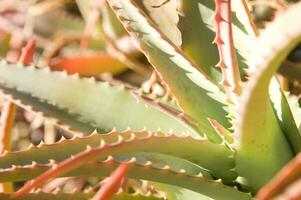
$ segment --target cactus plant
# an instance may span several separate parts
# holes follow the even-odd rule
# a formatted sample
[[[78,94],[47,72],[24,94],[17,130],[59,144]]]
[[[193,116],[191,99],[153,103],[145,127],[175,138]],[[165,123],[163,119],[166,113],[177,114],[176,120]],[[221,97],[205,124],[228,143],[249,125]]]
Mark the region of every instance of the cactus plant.
[[[71,139],[63,139],[53,144],[32,145],[27,150],[12,152],[4,152],[0,158],[0,182],[30,181],[14,194],[0,193],[0,199],[87,199],[93,197],[93,193],[78,192],[70,194],[66,194],[59,191],[55,194],[41,192],[27,193],[54,177],[107,177],[121,163],[128,163],[128,178],[147,180],[158,190],[165,192],[166,199],[252,199],[264,185],[268,183],[281,169],[301,151],[301,137],[298,129],[300,108],[293,109],[290,99],[282,90],[274,75],[282,62],[301,40],[301,27],[295,20],[301,18],[301,3],[297,3],[282,13],[259,34],[254,26],[245,1],[215,0],[202,1],[198,0],[182,1],[179,9],[175,0],[164,1],[160,0],[108,0],[101,10],[109,15],[113,25],[114,39],[122,37],[128,33],[151,64],[173,99],[155,97],[131,86],[100,81],[65,72],[52,71],[48,68],[41,68],[0,61],[0,94],[10,101],[45,118],[74,135]],[[119,193],[113,199],[158,199],[157,197]],[[86,1],[78,0],[78,4],[84,13]],[[95,28],[105,32],[105,28],[98,24],[94,24]]]

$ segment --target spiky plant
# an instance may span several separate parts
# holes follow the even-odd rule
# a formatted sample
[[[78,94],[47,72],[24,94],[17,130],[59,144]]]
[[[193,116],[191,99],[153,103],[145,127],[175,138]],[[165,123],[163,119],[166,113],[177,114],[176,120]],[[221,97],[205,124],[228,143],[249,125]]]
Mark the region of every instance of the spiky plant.
[[[181,10],[177,8],[176,1],[144,0],[108,0],[107,2],[131,37],[137,41],[140,49],[150,62],[168,90],[176,99],[176,103],[165,98],[157,99],[139,90],[96,80],[92,78],[82,78],[77,75],[69,75],[65,72],[60,72],[1,61],[0,66],[1,93],[12,102],[28,110],[35,112],[75,135],[85,135],[62,140],[52,145],[40,144],[19,152],[5,152],[0,158],[0,182],[11,182],[32,180],[14,194],[0,194],[0,199],[7,199],[18,196],[19,199],[86,199],[91,197],[91,193],[47,194],[38,192],[26,194],[33,188],[37,188],[50,179],[56,177],[86,177],[97,176],[106,177],[121,163],[128,163],[128,178],[147,180],[158,190],[164,191],[168,199],[252,199],[262,187],[272,179],[280,169],[301,151],[301,138],[293,114],[297,109],[291,109],[287,99],[274,76],[274,74],[284,59],[301,40],[301,26],[296,19],[301,19],[301,3],[296,4],[280,15],[258,36],[251,19],[244,0],[205,0],[181,1]],[[151,199],[156,197],[132,196],[121,192],[115,199]]]

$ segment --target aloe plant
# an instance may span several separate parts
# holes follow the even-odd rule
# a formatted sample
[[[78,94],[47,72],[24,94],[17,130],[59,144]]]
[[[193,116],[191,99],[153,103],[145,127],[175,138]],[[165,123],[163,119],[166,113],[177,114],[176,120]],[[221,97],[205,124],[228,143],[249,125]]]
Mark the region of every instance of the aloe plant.
[[[164,192],[167,199],[252,199],[262,187],[266,184],[292,159],[301,151],[301,137],[298,129],[300,108],[292,109],[289,98],[282,90],[274,75],[285,58],[301,42],[301,27],[295,19],[301,19],[301,3],[296,4],[277,16],[260,35],[255,28],[244,0],[231,1],[213,0],[202,1],[198,0],[182,1],[180,11],[176,1],[136,0],[108,0],[106,5],[101,10],[111,16],[102,20],[113,20],[117,38],[125,35],[125,30],[138,44],[141,51],[147,58],[171,95],[175,97],[175,102],[165,98],[157,98],[136,88],[82,77],[76,74],[69,75],[65,72],[52,71],[48,68],[42,68],[0,61],[0,86],[1,94],[10,101],[49,120],[58,126],[75,135],[72,139],[63,139],[56,143],[31,146],[25,151],[5,152],[0,158],[0,182],[30,181],[12,196],[22,199],[87,199],[93,197],[93,193],[78,192],[73,194],[65,194],[61,192],[46,194],[42,192],[28,193],[32,188],[37,188],[51,178],[60,177],[107,177],[121,163],[127,163],[129,167],[127,177],[131,179],[147,180],[158,190]],[[159,199],[156,197],[119,193],[113,199]],[[86,14],[87,2],[78,0],[78,4]],[[1,193],[0,200],[13,198],[10,194]],[[106,32],[100,25],[96,24],[96,28]]]

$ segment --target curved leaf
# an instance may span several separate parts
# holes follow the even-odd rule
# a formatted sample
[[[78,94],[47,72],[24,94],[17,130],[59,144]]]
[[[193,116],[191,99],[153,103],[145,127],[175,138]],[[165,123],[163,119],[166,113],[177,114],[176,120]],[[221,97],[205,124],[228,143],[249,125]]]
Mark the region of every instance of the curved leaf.
[[[159,182],[173,185],[191,190],[205,195],[211,198],[223,200],[227,199],[236,200],[247,200],[251,199],[250,194],[244,193],[237,190],[236,188],[223,185],[220,181],[208,180],[204,178],[199,174],[191,174],[185,170],[185,166],[180,171],[173,169],[173,163],[170,163],[169,165],[162,168],[155,167],[151,162],[142,162],[131,160],[128,161],[131,165],[128,175],[129,178],[141,179]],[[121,162],[117,162],[111,158],[97,163],[92,162],[70,172],[63,176],[73,176],[77,175],[88,176],[108,176]],[[2,180],[7,174],[11,173],[10,178],[11,180],[14,177],[19,179],[23,176],[30,177],[28,176],[34,177],[42,173],[48,169],[50,169],[50,165],[42,166],[43,165],[34,164],[34,166],[16,167],[13,169],[9,169],[5,171],[0,171],[1,176]]]
[[[102,141],[112,150],[109,151],[105,150],[103,153],[98,155],[99,158],[108,156],[109,155],[116,155],[127,154],[135,152],[147,152],[165,154],[185,159],[198,165],[210,171],[215,177],[225,179],[225,181],[231,181],[236,178],[236,173],[232,171],[234,164],[231,150],[221,144],[214,144],[206,140],[198,140],[187,137],[177,137],[173,135],[167,136],[161,133],[152,134],[148,132],[135,132],[129,131],[124,133],[112,132],[108,134],[94,134],[90,136],[82,138],[77,138],[70,140],[65,140],[52,145],[41,145],[38,147],[32,147],[26,151],[14,152],[10,152],[0,157],[0,168],[4,169],[12,166],[13,165],[27,165],[32,163],[32,161],[39,163],[46,163],[51,159],[57,161],[61,161],[73,155],[81,152],[85,150],[87,146],[98,147]],[[60,150],[64,148],[64,152]]]
[[[131,35],[139,41],[141,49],[168,85],[169,89],[174,93],[185,113],[192,117],[196,120],[196,125],[199,131],[206,134],[213,142],[222,142],[221,138],[211,126],[207,119],[208,117],[216,120],[226,127],[230,127],[227,117],[226,118],[227,113],[224,109],[226,97],[222,91],[206,77],[196,69],[196,68],[183,54],[179,48],[178,48],[164,36],[131,0],[109,0],[110,5],[119,17],[121,21]]]
[[[250,66],[254,67],[256,70],[247,85],[241,97],[240,110],[240,116],[236,125],[236,131],[237,141],[236,145],[237,151],[236,163],[237,163],[236,169],[240,175],[248,180],[248,184],[255,193],[259,188],[270,180],[293,156],[293,151],[289,143],[293,144],[291,138],[300,138],[299,134],[292,137],[286,137],[278,122],[270,102],[270,97],[268,92],[270,81],[273,75],[280,65],[282,61],[286,58],[289,53],[301,40],[301,28],[299,24],[292,21],[295,19],[301,17],[300,8],[301,10],[301,4],[297,4],[275,20],[262,34],[256,45],[256,49],[253,50],[253,57],[249,59]]]
[[[301,148],[301,138],[300,134],[298,130],[297,121],[295,121],[293,114],[293,110],[291,109],[287,98],[282,90],[279,85],[276,79],[275,78],[271,80],[269,92],[271,101],[272,101],[274,110],[281,128],[292,148],[295,155],[296,155],[300,152]]]
[[[177,46],[181,46],[182,42],[181,33],[177,26],[179,19],[178,4],[177,0],[171,0],[167,1],[163,0],[136,0],[135,3],[141,7],[148,15],[154,22],[157,26],[160,31],[164,34]]]

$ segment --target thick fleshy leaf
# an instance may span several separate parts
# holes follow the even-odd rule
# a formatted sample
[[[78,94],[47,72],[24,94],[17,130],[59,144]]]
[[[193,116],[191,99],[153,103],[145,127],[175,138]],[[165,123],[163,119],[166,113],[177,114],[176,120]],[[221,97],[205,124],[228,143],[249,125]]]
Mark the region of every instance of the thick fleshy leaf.
[[[189,175],[198,175],[201,173],[203,177],[207,180],[213,180],[209,172],[199,166],[184,159],[163,154],[160,154],[141,152],[136,153],[124,154],[120,156],[112,157],[105,158],[104,160],[97,162],[90,162],[88,166],[82,166],[76,169],[66,173],[58,175],[63,177],[66,176],[78,176],[87,177],[104,176],[108,176],[111,174],[105,174],[114,171],[114,167],[119,165],[117,163],[123,162],[127,162],[135,159],[137,164],[141,165],[145,165],[147,162],[152,164],[148,164],[155,168],[162,169],[168,166],[177,172],[185,170]],[[53,160],[48,163],[44,164],[33,163],[29,165],[25,165],[13,166],[4,170],[0,171],[1,177],[0,182],[11,181],[22,181],[32,179],[36,177],[47,170],[49,170],[53,164],[58,164]],[[113,161],[117,164],[110,167],[110,166],[105,167],[103,172],[101,172],[101,167],[105,164],[112,163]]]
[[[301,128],[300,130],[301,126],[301,99],[298,99],[298,97],[290,95],[285,95],[288,102],[289,106],[294,118],[294,121],[297,123],[295,124],[299,127],[299,131],[301,135]]]
[[[67,71],[68,74],[76,74],[76,73],[82,76],[98,76],[102,73],[108,72],[113,74],[117,74],[123,72],[126,68],[123,63],[120,62],[115,58],[105,54],[99,54],[101,55],[79,56],[74,56],[70,57],[60,58],[50,65],[50,68],[53,70],[63,71]]]
[[[301,4],[297,4],[286,12],[276,18],[261,35],[256,44],[256,49],[253,50],[253,57],[249,58],[249,63],[255,70],[247,85],[242,95],[239,106],[240,114],[236,124],[236,132],[237,140],[236,146],[237,150],[236,163],[236,168],[240,176],[246,178],[247,184],[251,187],[251,191],[255,192],[266,183],[292,158],[294,149],[292,148],[296,143],[290,139],[301,137],[298,135],[290,136],[285,134],[278,122],[270,101],[269,87],[272,76],[289,53],[301,40],[301,27],[292,20],[301,17],[300,8],[301,10]]]
[[[185,171],[185,166],[183,166],[182,170],[175,169],[173,163],[169,163],[168,165],[161,165],[161,167],[156,166],[151,162],[136,161],[133,159],[131,160],[121,162],[129,162],[131,165],[128,175],[129,178],[140,179],[173,185],[200,193],[211,198],[223,200],[227,199],[236,200],[244,200],[251,199],[250,194],[244,193],[237,190],[237,188],[223,185],[220,181],[205,179],[200,173],[196,174]],[[108,176],[120,163],[120,161],[116,161],[109,157],[108,159],[97,163],[92,162],[64,175],[65,176]],[[40,174],[49,169],[51,165],[43,165],[35,164],[32,166],[16,167],[0,172],[2,180],[9,175],[11,180],[12,178],[18,179],[32,177],[32,178]]]
[[[87,79],[79,78],[78,75],[69,76],[63,72],[51,72],[46,69],[37,69],[33,67],[26,67],[16,64],[8,64],[4,61],[0,63],[0,80],[2,88],[7,88],[12,89],[16,92],[21,92],[40,101],[39,107],[43,104],[49,104],[58,108],[61,110],[65,110],[67,114],[78,116],[77,120],[96,128],[102,132],[106,132],[115,128],[121,131],[130,128],[133,130],[140,130],[144,128],[153,131],[160,129],[166,132],[172,130],[176,133],[182,134],[184,132],[191,134],[197,137],[198,135],[195,131],[180,118],[170,113],[164,111],[158,106],[139,101],[139,95],[135,95],[135,92],[125,89],[124,86],[113,86],[107,83],[97,82],[93,79]],[[9,93],[9,90],[4,91]]]
[[[232,152],[225,145],[212,143],[207,140],[198,140],[187,137],[177,137],[172,135],[168,136],[161,133],[153,134],[146,132],[135,132],[129,131],[121,134],[114,132],[107,134],[95,134],[88,137],[69,140],[65,140],[59,143],[51,145],[42,145],[38,147],[32,147],[25,151],[7,153],[0,158],[0,168],[4,169],[12,166],[10,165],[27,165],[32,163],[32,161],[43,164],[48,162],[49,158],[56,161],[61,161],[73,155],[85,150],[87,146],[98,147],[102,140],[111,149],[110,151],[106,150],[103,151],[103,155],[99,154],[99,158],[111,155],[116,155],[127,154],[135,152],[150,152],[170,155],[185,159],[198,165],[206,169],[217,178],[222,178],[228,182],[236,178],[236,173],[232,171],[234,164],[232,157]],[[64,151],[60,151],[63,147]]]
[[[209,76],[217,81],[220,81],[220,73],[215,66],[219,60],[217,48],[212,42],[214,39],[215,35],[214,16],[215,4],[213,0],[192,0],[188,1],[182,0],[182,11],[183,15],[180,19],[180,28],[182,35],[183,43],[182,48],[187,55]],[[255,34],[248,16],[248,11],[244,0],[236,0],[232,2],[233,29],[234,41],[240,68],[248,68],[244,62],[247,58],[255,38]]]
[[[23,92],[18,91],[15,89],[8,88],[0,84],[1,95],[5,97],[5,98],[28,111],[32,112],[37,115],[48,120],[58,126],[68,131],[81,135],[82,133],[86,134],[90,134],[97,128],[88,123],[83,122],[78,115],[68,113],[65,109],[60,109],[53,105],[43,102],[37,98],[27,94]]]
[[[141,49],[167,84],[169,89],[174,93],[178,100],[180,105],[187,114],[196,120],[197,129],[201,132],[206,134],[213,142],[221,142],[221,138],[211,126],[207,119],[208,117],[216,120],[224,126],[229,128],[229,123],[227,117],[226,118],[227,113],[224,109],[226,97],[223,92],[204,75],[198,71],[194,65],[183,55],[182,51],[178,48],[165,36],[159,31],[156,27],[136,5],[133,1],[127,0],[123,1],[119,0],[108,0],[111,6],[119,17],[121,21],[131,35],[139,41],[140,47]]]
[[[296,156],[301,150],[301,136],[298,129],[297,122],[294,118],[291,108],[288,102],[288,100],[284,93],[280,87],[276,79],[275,78],[271,80],[269,92],[271,100],[279,123],[281,127],[283,132],[287,138]]]
[[[181,46],[182,42],[181,33],[177,26],[179,19],[178,4],[177,0],[172,0],[168,1],[162,0],[136,0],[135,2],[142,8],[155,23],[160,30],[161,31],[177,46]]]

